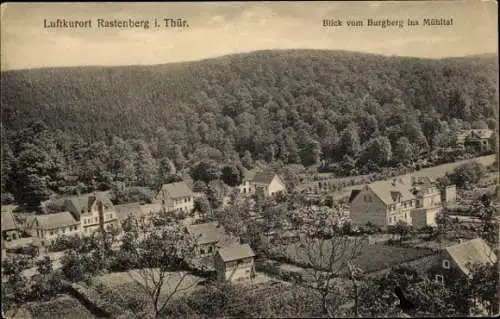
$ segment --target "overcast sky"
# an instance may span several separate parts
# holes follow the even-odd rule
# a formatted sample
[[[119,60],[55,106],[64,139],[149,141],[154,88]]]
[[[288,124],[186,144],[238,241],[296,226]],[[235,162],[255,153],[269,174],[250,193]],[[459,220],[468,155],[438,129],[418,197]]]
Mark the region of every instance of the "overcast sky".
[[[339,49],[384,54],[435,58],[497,52],[498,44],[497,29],[497,5],[495,1],[467,0],[466,1],[368,2],[304,2],[202,3],[96,4],[3,4],[1,12],[1,70],[59,66],[156,64],[201,59],[234,53],[266,49],[306,48],[313,49]],[[190,28],[184,30],[164,29],[100,29],[96,27],[97,19],[160,19],[180,16],[188,21]],[[324,18],[347,20],[352,19],[396,19],[406,20],[404,28],[356,27],[323,28],[321,23]],[[44,19],[51,20],[59,19],[72,20],[92,20],[92,29],[44,29]],[[419,20],[426,18],[453,18],[454,25],[450,27],[407,27],[406,22],[408,18]]]

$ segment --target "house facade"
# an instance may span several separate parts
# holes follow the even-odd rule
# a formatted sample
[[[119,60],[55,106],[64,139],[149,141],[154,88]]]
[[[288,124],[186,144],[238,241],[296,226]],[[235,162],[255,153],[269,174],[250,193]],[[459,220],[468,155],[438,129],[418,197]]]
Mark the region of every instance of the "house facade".
[[[43,246],[49,246],[54,240],[60,236],[66,236],[79,235],[82,233],[82,229],[80,221],[76,220],[74,216],[69,212],[59,212],[59,213],[36,215],[33,220],[30,228],[31,232],[31,236],[33,239],[33,243]]]
[[[249,280],[255,277],[255,268],[254,259],[255,255],[249,244],[239,244],[219,249],[214,259],[214,263],[217,275],[217,280],[221,282],[230,281],[235,282],[240,281]]]
[[[114,228],[119,228],[119,222],[113,205],[108,195],[104,193],[95,193],[93,194],[70,197],[65,200],[64,205],[66,210],[72,213],[76,220],[80,221],[81,225],[81,230],[83,235],[92,235],[93,233],[102,229],[106,231],[110,231]]]
[[[270,197],[285,193],[286,187],[283,181],[277,174],[270,172],[259,172],[255,174],[252,183],[254,188],[254,192],[262,192],[265,197]]]
[[[249,170],[245,170],[243,175],[242,182],[241,184],[237,186],[239,193],[245,195],[250,195],[254,193],[254,187],[253,183],[252,183],[256,173],[256,171]]]
[[[475,129],[470,131],[470,132],[465,139],[465,143],[464,143],[466,147],[470,147],[480,152],[490,151],[492,148],[491,141],[494,131],[489,129]]]
[[[196,238],[196,253],[199,258],[208,257],[213,257],[219,248],[236,243],[239,243],[239,238],[226,234],[224,227],[215,223],[203,223],[201,224],[194,224],[186,225],[185,229],[186,233]]]
[[[14,217],[14,216],[11,210],[6,210],[1,212],[1,225],[2,239],[8,241],[14,240],[20,238],[21,236],[21,231],[19,226]]]
[[[461,278],[467,278],[471,276],[471,272],[468,266],[475,264],[492,264],[497,262],[497,257],[484,240],[480,238],[469,240],[447,247],[440,252],[438,260],[428,272],[430,277],[439,282],[446,284],[452,283]]]
[[[492,144],[492,138],[495,133],[492,129],[472,129],[470,130],[462,130],[456,134],[455,146],[464,148],[466,147],[470,147],[480,152],[488,151],[491,150]]]
[[[373,182],[358,190],[353,190],[349,199],[350,203],[349,214],[351,219],[354,224],[363,225],[370,222],[380,227],[392,226],[402,221],[419,228],[427,226],[436,226],[436,217],[443,207],[442,198],[442,192],[427,178],[417,178],[409,176],[404,176],[390,180]]]
[[[188,186],[186,182],[175,182],[162,185],[155,198],[155,203],[161,203],[165,211],[170,212],[177,212],[181,211],[187,213],[192,211],[194,207],[194,195],[192,189]]]
[[[353,196],[350,206],[349,214],[353,223],[363,225],[369,222],[381,227],[385,227],[394,225],[401,220],[410,224],[412,223],[411,212],[416,206],[416,199],[415,195],[411,193],[406,181],[400,180],[393,180],[391,181],[378,181],[367,185],[360,190],[356,190],[357,194]]]

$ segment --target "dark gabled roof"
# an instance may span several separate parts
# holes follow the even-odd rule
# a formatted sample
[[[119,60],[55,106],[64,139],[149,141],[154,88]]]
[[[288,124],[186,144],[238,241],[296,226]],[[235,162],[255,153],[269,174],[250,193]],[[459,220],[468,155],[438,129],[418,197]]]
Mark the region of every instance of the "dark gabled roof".
[[[1,231],[5,231],[18,229],[19,228],[15,219],[11,211],[2,211],[1,214]]]
[[[248,244],[236,244],[238,245],[234,245],[219,249],[218,254],[224,262],[227,262],[246,258],[250,258],[255,256],[255,254],[251,248]]]
[[[158,196],[162,197],[171,198],[171,199],[188,197],[193,195],[192,189],[188,186],[186,182],[182,181],[181,182],[177,182],[165,184],[163,184],[158,193]]]
[[[255,176],[258,171],[255,169],[250,170],[243,168],[243,181],[251,181],[253,180]]]
[[[108,192],[96,192],[94,193],[75,196],[71,196],[63,198],[65,204],[64,205],[65,209],[71,212],[76,216],[87,213],[90,209],[91,205],[93,204],[95,200],[100,200],[103,204],[106,209],[109,210],[113,209],[113,205],[110,199]]]
[[[467,266],[469,263],[472,264],[478,263],[483,264],[488,264],[495,263],[497,259],[496,255],[493,252],[484,240],[480,238],[477,238],[472,240],[467,241],[447,247],[445,249],[456,264],[462,271],[465,275],[470,275],[470,271]]]
[[[70,212],[60,212],[60,213],[37,215],[34,219],[38,221],[39,228],[47,229],[51,229],[64,227],[76,225],[80,224],[74,217]]]
[[[351,203],[355,198],[361,191],[360,189],[353,189],[351,192],[348,202],[349,203]]]
[[[276,175],[274,172],[257,172],[254,177],[253,180],[254,183],[265,184],[270,184]]]
[[[224,241],[225,237],[225,231],[222,226],[218,226],[214,223],[204,223],[202,224],[197,224],[187,225],[186,228],[187,232],[197,238],[197,243],[201,245],[209,243],[216,243],[222,241]]]

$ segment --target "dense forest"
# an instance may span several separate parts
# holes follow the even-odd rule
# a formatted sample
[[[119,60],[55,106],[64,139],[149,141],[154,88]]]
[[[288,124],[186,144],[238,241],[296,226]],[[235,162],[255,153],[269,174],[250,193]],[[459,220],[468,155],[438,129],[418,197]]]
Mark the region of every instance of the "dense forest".
[[[339,51],[303,50],[275,50],[233,55],[193,62],[148,66],[59,68],[1,72],[2,142],[2,202],[15,201],[22,204],[36,204],[52,192],[71,193],[111,188],[117,183],[133,186],[156,186],[177,171],[191,168],[203,161],[205,167],[227,164],[252,167],[256,162],[316,166],[341,165],[350,169],[386,167],[415,160],[420,154],[452,146],[455,132],[469,128],[497,128],[497,56],[483,56],[437,60],[386,56]]]

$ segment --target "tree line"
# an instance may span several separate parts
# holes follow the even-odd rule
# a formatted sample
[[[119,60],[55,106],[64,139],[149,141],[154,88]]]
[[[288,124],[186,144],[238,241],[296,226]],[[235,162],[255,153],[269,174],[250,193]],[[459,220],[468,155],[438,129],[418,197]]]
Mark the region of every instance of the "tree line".
[[[496,60],[491,57],[433,60],[391,57],[335,51],[286,50],[253,52],[197,62],[163,65],[152,67],[68,68],[2,72],[2,198],[28,203],[35,203],[52,191],[67,193],[111,188],[113,184],[122,183],[128,186],[154,186],[176,172],[193,168],[202,160],[251,168],[259,163],[285,165],[317,166],[346,175],[409,163],[434,150],[453,146],[456,133],[469,128],[496,128]]]

